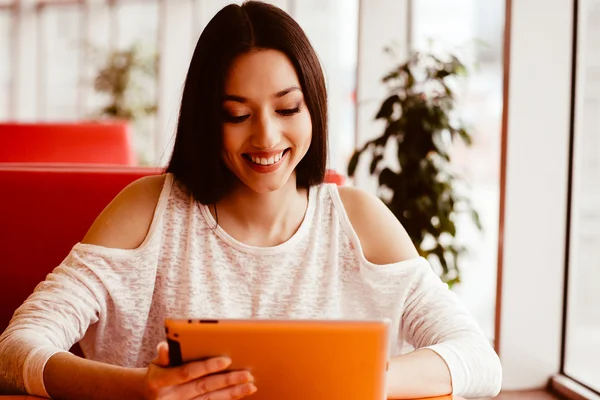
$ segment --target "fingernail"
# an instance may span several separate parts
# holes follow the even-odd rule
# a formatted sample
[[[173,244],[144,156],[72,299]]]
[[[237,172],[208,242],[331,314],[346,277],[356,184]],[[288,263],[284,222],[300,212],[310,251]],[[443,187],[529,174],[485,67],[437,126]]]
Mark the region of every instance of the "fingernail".
[[[218,365],[221,369],[222,368],[226,367],[231,364],[231,359],[230,359],[226,357],[223,357],[218,360]]]
[[[247,392],[248,394],[252,394],[256,392],[257,390],[256,386],[254,384],[250,384],[248,387],[248,391]]]

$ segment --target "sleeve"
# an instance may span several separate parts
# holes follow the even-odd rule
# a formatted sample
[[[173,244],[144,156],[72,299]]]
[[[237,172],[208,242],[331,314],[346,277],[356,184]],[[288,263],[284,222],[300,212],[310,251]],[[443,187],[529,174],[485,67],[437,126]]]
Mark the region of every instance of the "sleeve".
[[[8,327],[0,337],[0,379],[9,389],[49,398],[44,386],[43,377],[44,367],[52,355],[61,352],[66,352],[84,336],[89,326],[98,321],[100,314],[106,305],[108,294],[102,282],[93,269],[87,267],[85,256],[72,250],[65,260],[44,281],[39,284],[28,298],[15,312]]]
[[[502,381],[502,368],[499,358],[474,319],[458,298],[434,272],[428,263],[424,261],[418,267],[414,281],[405,304],[402,321],[402,336],[416,348],[427,348],[436,352],[446,363],[450,371],[454,395],[470,398],[493,397],[499,393]]]

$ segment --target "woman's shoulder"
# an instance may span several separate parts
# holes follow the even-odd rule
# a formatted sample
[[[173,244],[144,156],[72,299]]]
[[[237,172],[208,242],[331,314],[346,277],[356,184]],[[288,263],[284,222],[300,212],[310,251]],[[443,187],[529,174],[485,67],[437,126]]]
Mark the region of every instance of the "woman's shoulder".
[[[366,260],[374,264],[382,265],[391,264],[419,257],[418,253],[406,231],[397,218],[379,198],[361,189],[350,186],[338,186],[337,192],[352,228],[356,233]]]
[[[164,174],[144,177],[133,182],[123,189],[100,214],[91,226],[81,243],[119,249],[136,249],[143,243],[150,229],[157,205],[168,175]]]

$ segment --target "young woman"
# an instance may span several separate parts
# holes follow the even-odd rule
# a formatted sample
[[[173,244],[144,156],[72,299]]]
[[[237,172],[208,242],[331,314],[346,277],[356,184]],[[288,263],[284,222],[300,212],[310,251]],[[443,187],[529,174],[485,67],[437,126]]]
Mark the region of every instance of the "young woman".
[[[192,59],[184,89],[173,155],[165,174],[142,179],[125,188],[97,219],[83,240],[23,304],[0,339],[0,386],[4,391],[22,392],[67,399],[239,399],[258,391],[249,372],[223,372],[232,360],[218,358],[168,369],[168,350],[164,342],[163,321],[165,317],[262,318],[390,318],[397,338],[389,370],[387,394],[391,398],[425,397],[452,393],[467,397],[494,396],[500,389],[501,367],[497,356],[470,315],[419,255],[400,223],[377,198],[354,188],[323,184],[327,143],[327,102],[324,77],[317,57],[301,28],[283,10],[257,2],[226,6],[213,18],[200,37]],[[66,352],[78,340],[87,359]],[[403,341],[417,349],[408,353],[402,351]]]

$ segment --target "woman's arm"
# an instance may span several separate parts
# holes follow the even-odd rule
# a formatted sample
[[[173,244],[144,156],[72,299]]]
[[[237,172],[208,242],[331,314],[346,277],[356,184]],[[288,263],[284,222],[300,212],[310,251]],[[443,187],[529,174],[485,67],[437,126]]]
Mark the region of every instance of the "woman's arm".
[[[134,400],[143,399],[143,385],[147,368],[127,368],[114,366],[80,358],[70,353],[57,353],[48,360],[44,373],[44,380],[47,392],[52,398],[69,400],[70,399],[76,400],[87,399],[91,400],[102,399],[129,399]]]
[[[438,354],[448,367],[452,379],[453,393],[467,398],[496,396],[500,390],[502,381],[502,368],[498,357],[487,339],[464,305],[452,291],[438,277],[424,259],[415,271],[414,280],[405,304],[402,322],[402,336],[416,348],[427,348]]]
[[[452,383],[449,369],[441,357],[433,351],[428,349],[419,349],[410,353],[399,356],[393,357],[390,361],[388,372],[388,386],[387,391],[389,399],[414,398],[420,398],[445,395],[452,393]]]
[[[256,392],[252,375],[246,371],[226,371],[232,361],[225,357],[218,357],[196,362],[188,363],[178,367],[169,367],[167,342],[162,342],[157,349],[157,356],[147,368],[123,368],[82,359],[67,353],[57,354],[50,359],[43,378],[48,382],[48,392],[54,398],[78,400],[84,399],[91,400],[114,399],[143,400],[147,399],[158,400],[182,400],[206,398],[238,400]]]
[[[395,357],[391,360],[388,375],[388,398],[430,397],[452,393],[467,397],[481,397],[494,396],[500,391],[502,372],[498,357],[472,317],[457,297],[435,274],[425,259],[417,267],[405,306],[402,321],[402,336],[418,350],[411,353]],[[340,187],[339,193],[349,218],[361,244],[365,258],[375,264],[391,264],[418,257],[418,253],[406,232],[397,219],[379,199],[358,189],[350,187]]]
[[[43,371],[49,358],[58,353],[66,352],[83,337],[88,327],[98,321],[106,293],[100,281],[83,266],[77,265],[71,253],[63,263],[47,276],[46,280],[38,285],[33,293],[16,311],[8,327],[0,337],[0,393],[25,393],[46,396],[42,376]]]

